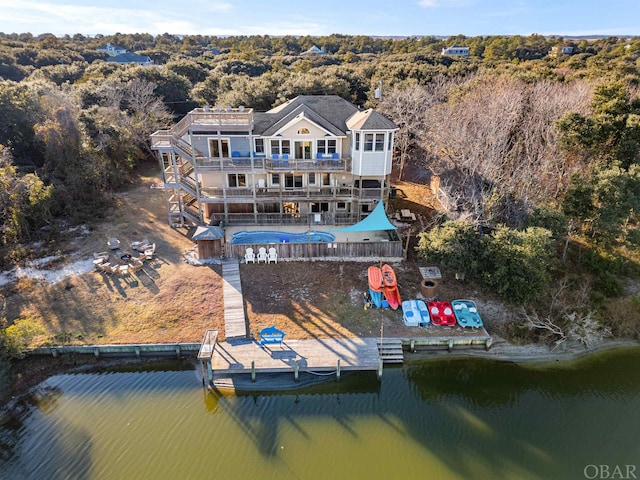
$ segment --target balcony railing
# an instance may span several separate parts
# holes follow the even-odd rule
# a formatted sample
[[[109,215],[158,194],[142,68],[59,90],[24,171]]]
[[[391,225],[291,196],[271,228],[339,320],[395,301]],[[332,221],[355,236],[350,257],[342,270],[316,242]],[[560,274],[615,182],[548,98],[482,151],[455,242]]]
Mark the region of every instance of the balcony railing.
[[[214,171],[251,171],[253,165],[253,170],[268,172],[291,171],[349,172],[351,169],[351,158],[342,158],[333,160],[290,159],[276,159],[261,157],[227,157],[223,158],[207,157],[196,157],[196,165],[200,168],[210,169]]]
[[[256,198],[263,201],[268,199],[297,201],[304,199],[315,200],[328,199],[341,199],[348,200],[352,198],[365,199],[372,199],[386,198],[385,195],[388,195],[388,188],[381,189],[377,188],[338,187],[304,188],[284,188],[280,189],[271,187],[267,188],[252,187],[222,189],[222,188],[200,187],[200,193],[203,199],[215,199],[219,200],[232,198],[239,199],[243,198],[248,200],[254,198],[254,193]]]

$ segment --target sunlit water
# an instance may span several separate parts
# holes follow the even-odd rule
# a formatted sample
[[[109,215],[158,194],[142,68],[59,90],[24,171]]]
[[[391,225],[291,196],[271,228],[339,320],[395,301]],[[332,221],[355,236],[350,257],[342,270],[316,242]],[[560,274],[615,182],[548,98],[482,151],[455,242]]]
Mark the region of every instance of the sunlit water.
[[[385,370],[381,384],[373,374],[360,374],[299,392],[219,397],[203,390],[199,370],[126,372],[53,376],[42,384],[34,400],[0,427],[0,477],[39,479],[185,479],[190,478],[252,479],[259,478],[345,479],[414,478],[561,479],[584,478],[588,465],[639,466],[636,475],[640,478],[640,350],[632,349],[542,368],[476,360],[443,360]]]

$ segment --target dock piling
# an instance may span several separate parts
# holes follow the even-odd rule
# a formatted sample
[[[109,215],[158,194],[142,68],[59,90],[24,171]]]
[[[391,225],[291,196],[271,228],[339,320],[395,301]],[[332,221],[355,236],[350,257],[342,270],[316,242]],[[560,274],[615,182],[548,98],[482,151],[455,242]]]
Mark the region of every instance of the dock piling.
[[[383,359],[379,357],[379,361],[377,373],[378,380],[381,380],[383,369]]]
[[[341,381],[340,380],[341,374],[341,363],[339,357],[337,361],[336,378],[337,382]]]
[[[299,378],[299,361],[296,359],[294,363],[294,379],[296,383],[298,382]]]
[[[251,378],[252,382],[255,382],[256,378],[256,371],[255,364],[255,360],[252,360],[251,363]]]

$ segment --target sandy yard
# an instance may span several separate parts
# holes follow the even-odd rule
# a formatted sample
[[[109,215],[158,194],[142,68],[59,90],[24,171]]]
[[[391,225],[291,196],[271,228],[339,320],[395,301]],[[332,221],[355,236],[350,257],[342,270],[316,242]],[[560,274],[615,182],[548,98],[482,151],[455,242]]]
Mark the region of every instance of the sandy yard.
[[[36,344],[61,344],[185,342],[200,342],[206,329],[219,329],[222,339],[224,332],[221,266],[217,265],[193,266],[184,261],[184,252],[194,247],[186,229],[174,229],[168,225],[163,191],[154,187],[160,182],[153,167],[148,167],[136,186],[117,195],[118,207],[101,223],[74,233],[55,262],[35,268],[58,271],[63,267],[83,265],[85,273],[74,271],[55,281],[26,277],[0,287],[7,300],[7,315],[10,322],[23,319],[32,319],[42,326],[43,334],[37,337]],[[243,291],[250,332],[257,336],[260,329],[274,324],[291,338],[346,336],[378,336],[384,324],[384,337],[417,336],[415,329],[403,326],[401,311],[365,309],[362,294],[367,288],[367,263],[339,262],[285,262],[277,264],[242,264],[240,268]],[[106,243],[111,236],[122,241],[122,253],[132,253],[128,243],[146,238],[156,243],[157,258],[145,264],[143,269],[130,276],[108,275],[90,270],[93,252],[108,250]],[[399,197],[392,205],[397,208],[410,208],[421,215],[413,228],[423,229],[430,217],[430,196],[426,185],[398,182]],[[419,298],[421,277],[417,268],[426,264],[410,253],[408,261],[394,265],[402,299]],[[445,273],[439,286],[439,297],[446,300],[457,298],[477,298],[478,293],[458,283]],[[478,304],[492,317],[498,310],[485,301]],[[111,261],[120,261],[119,257],[112,255]],[[484,312],[485,323],[492,323]],[[379,260],[371,258],[371,264],[377,264]]]

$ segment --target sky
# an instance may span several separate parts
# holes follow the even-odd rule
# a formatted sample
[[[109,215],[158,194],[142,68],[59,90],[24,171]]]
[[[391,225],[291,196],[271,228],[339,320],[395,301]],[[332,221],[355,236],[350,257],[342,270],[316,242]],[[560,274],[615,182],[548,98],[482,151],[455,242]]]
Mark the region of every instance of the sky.
[[[52,33],[58,36],[79,33],[86,35],[123,33],[227,35],[301,35],[322,36],[337,33],[353,35],[388,36],[457,35],[475,36],[486,35],[528,35],[532,34],[574,36],[581,35],[640,36],[640,0],[315,0],[108,0],[0,0],[0,33]]]

